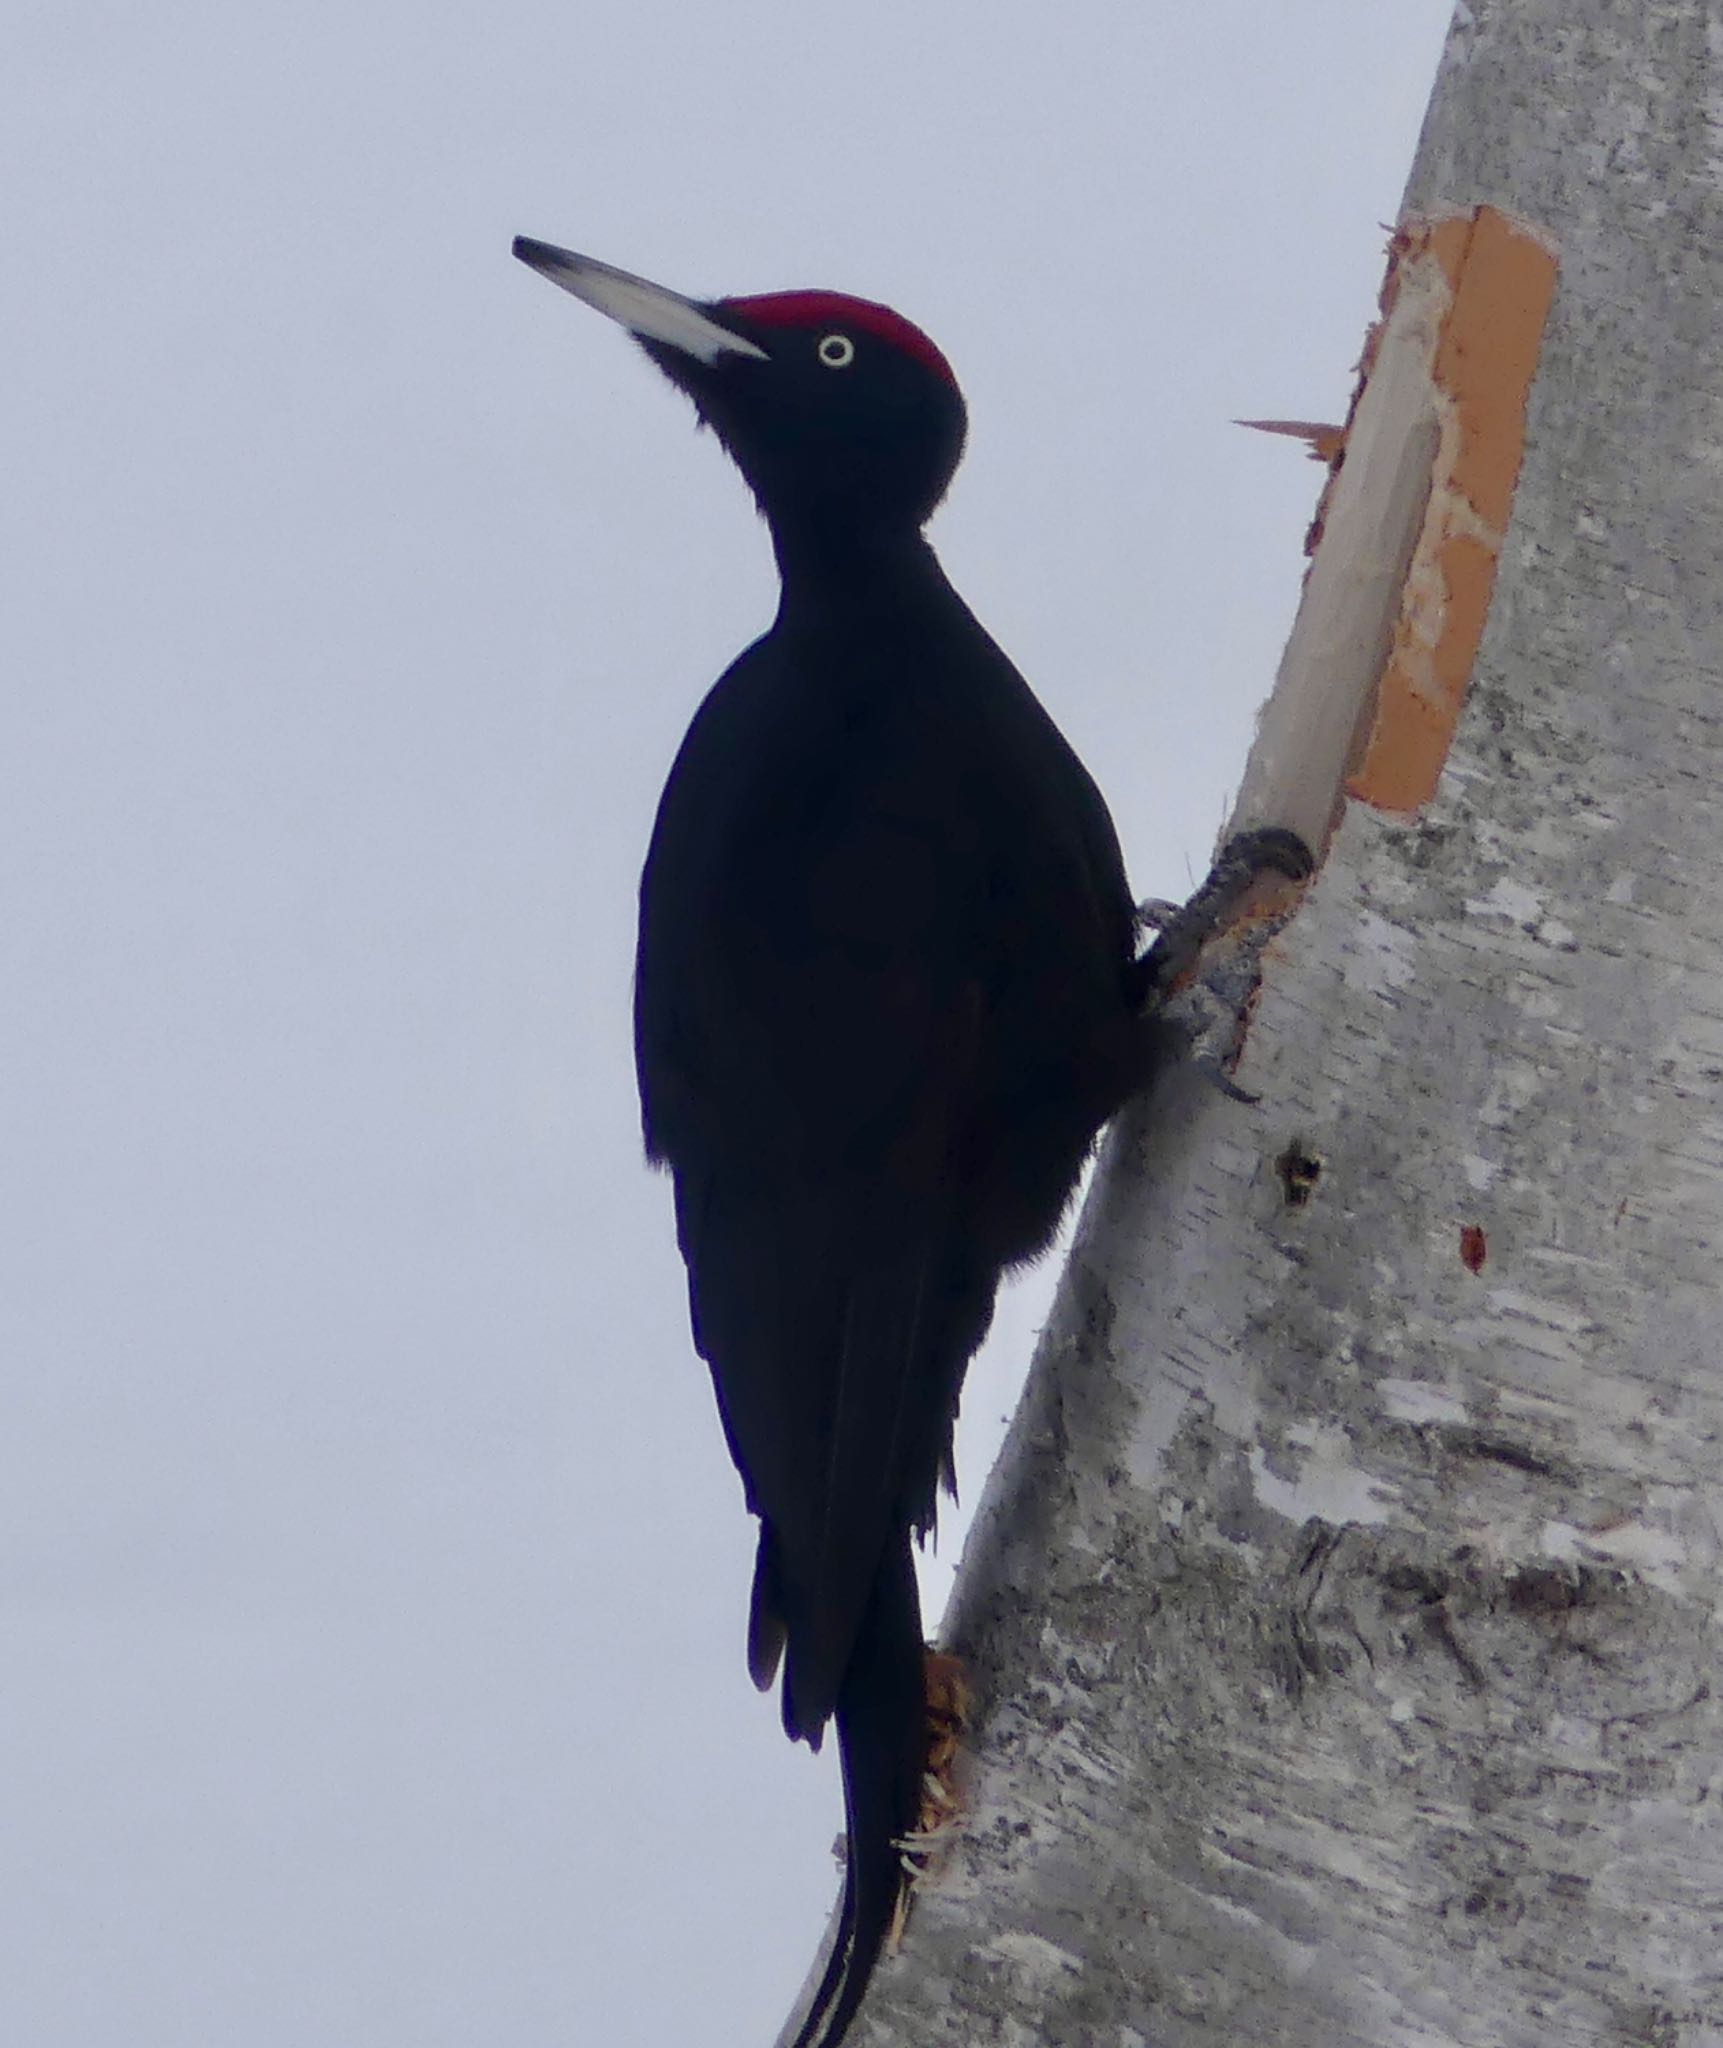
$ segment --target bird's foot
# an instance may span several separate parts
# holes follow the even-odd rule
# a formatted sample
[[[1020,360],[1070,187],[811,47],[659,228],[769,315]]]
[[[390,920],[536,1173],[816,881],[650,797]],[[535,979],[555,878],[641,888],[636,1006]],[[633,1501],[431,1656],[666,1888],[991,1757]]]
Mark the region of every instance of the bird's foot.
[[[1205,882],[1184,906],[1146,905],[1138,915],[1159,934],[1138,964],[1143,1005],[1158,1031],[1168,1034],[1198,1072],[1232,1100],[1252,1105],[1259,1099],[1231,1079],[1260,983],[1260,952],[1296,900],[1284,885],[1303,883],[1314,869],[1313,857],[1302,839],[1284,828],[1265,828],[1235,835],[1225,846]],[[1282,887],[1252,896],[1258,884],[1277,877]],[[1224,933],[1226,944],[1211,943]]]
[[[920,1809],[915,1829],[896,1842],[905,1875],[888,1941],[894,1949],[901,1937],[916,1889],[933,1873],[960,1828],[964,1803],[957,1779],[963,1737],[969,1724],[973,1698],[960,1659],[929,1649],[925,1658],[926,1680],[927,1747]]]
[[[1274,875],[1296,883],[1306,880],[1315,868],[1313,854],[1300,836],[1283,827],[1263,827],[1235,834],[1222,849],[1205,881],[1185,904],[1176,907],[1156,900],[1139,909],[1140,921],[1156,930],[1156,940],[1140,962],[1145,1002],[1162,1000],[1194,965],[1200,952],[1233,917],[1257,882]]]

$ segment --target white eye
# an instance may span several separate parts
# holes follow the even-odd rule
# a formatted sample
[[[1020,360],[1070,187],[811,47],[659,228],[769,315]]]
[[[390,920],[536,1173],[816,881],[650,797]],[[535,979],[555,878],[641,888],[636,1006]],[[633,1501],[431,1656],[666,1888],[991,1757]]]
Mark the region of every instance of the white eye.
[[[838,368],[848,367],[854,360],[855,348],[851,339],[842,333],[832,333],[821,339],[817,348],[818,359],[827,367]]]

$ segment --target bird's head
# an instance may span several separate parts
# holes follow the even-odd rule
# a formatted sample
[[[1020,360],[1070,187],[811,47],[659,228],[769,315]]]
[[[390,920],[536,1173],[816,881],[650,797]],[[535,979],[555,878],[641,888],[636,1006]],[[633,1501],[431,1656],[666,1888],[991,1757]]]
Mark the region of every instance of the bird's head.
[[[948,362],[923,332],[885,306],[827,291],[798,291],[701,303],[588,258],[519,236],[513,253],[541,274],[626,327],[668,377],[687,392],[741,469],[782,546],[785,541],[837,542],[917,532],[942,498],[961,455],[966,425],[965,405]]]

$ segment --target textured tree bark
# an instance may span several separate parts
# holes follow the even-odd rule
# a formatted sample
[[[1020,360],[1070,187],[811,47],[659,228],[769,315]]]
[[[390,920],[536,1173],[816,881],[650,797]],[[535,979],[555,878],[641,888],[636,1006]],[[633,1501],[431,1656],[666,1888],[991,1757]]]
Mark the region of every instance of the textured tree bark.
[[[949,1634],[976,1682],[966,1828],[863,2009],[857,2042],[1401,2048],[1723,2044],[1723,1701],[1716,1686],[1723,1488],[1723,830],[1723,9],[1689,0],[1461,0],[1409,189],[1407,217],[1427,222],[1492,206],[1557,253],[1561,275],[1530,394],[1524,466],[1456,728],[1429,801],[1395,798],[1345,711],[1285,713],[1330,661],[1327,641],[1283,682],[1246,789],[1257,816],[1317,815],[1350,766],[1321,873],[1267,950],[1239,1076],[1262,1100],[1240,1105],[1181,1070],[1112,1132],[1047,1338],[965,1562]],[[1440,401],[1422,425],[1407,412],[1386,501],[1423,520],[1446,486],[1407,492],[1404,450],[1440,439]],[[1400,615],[1358,666],[1379,728]],[[1338,490],[1305,609],[1352,541]],[[1384,511],[1376,581],[1417,583]],[[1436,582],[1414,607],[1439,641],[1459,586]],[[1293,756],[1320,726],[1331,768]],[[1463,346],[1489,361],[1498,330],[1490,319]]]

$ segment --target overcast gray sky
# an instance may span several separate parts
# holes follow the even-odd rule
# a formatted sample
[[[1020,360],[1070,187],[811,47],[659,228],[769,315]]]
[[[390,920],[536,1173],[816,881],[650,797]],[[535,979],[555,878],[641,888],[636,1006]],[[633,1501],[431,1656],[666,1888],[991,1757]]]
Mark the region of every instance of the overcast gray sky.
[[[1292,613],[1317,470],[1233,416],[1339,414],[1440,46],[1447,0],[1208,1],[890,0],[840,13],[784,4],[60,4],[11,0],[0,89],[0,633],[7,742],[0,768],[0,2035],[23,2048],[765,2047],[803,1976],[834,1892],[835,1769],[788,1746],[742,1668],[751,1533],[687,1330],[667,1192],[640,1165],[627,1036],[634,888],[658,787],[698,695],[772,611],[771,558],[742,486],[679,400],[616,331],[508,258],[520,230],[706,294],[824,285],[891,301],[941,342],[969,393],[972,450],[934,535],[955,579],[1090,762],[1112,801],[1139,894],[1179,894],[1203,867]],[[961,1462],[973,1498],[1045,1293],[1015,1299],[972,1396]]]

